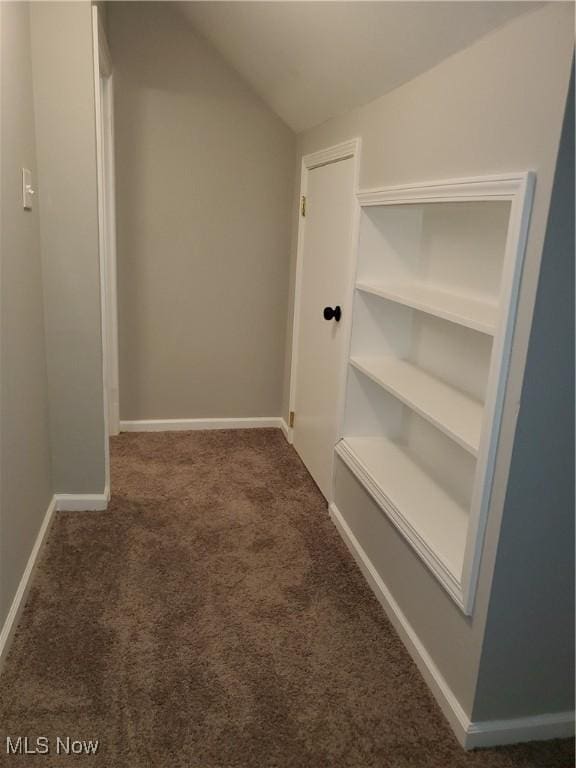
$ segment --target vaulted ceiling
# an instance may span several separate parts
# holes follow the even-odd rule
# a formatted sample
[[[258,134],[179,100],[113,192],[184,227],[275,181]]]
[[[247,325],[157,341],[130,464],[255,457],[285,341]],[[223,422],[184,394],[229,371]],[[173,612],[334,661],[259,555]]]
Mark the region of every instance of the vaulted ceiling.
[[[232,2],[180,2],[176,5],[199,33],[213,44],[227,62],[239,72],[278,115],[298,133],[330,118],[370,101],[418,75],[518,15],[542,4],[531,2],[364,2],[360,1],[344,2],[245,2],[238,0]]]

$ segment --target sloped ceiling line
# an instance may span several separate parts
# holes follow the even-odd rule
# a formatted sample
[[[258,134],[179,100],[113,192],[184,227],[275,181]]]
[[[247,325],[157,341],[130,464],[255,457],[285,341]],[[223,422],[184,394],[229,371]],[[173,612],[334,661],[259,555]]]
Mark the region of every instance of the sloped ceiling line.
[[[285,123],[298,133],[377,98],[432,67],[522,13],[538,8],[543,3],[525,2],[316,2],[221,2],[202,1],[174,3],[198,33],[210,42],[222,56],[252,87]]]

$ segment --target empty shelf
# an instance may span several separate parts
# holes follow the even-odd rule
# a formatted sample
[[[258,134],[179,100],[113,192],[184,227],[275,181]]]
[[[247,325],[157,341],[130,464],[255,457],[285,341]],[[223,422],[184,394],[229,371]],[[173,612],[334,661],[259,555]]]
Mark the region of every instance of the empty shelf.
[[[349,359],[351,364],[425,419],[474,456],[478,455],[482,423],[483,407],[481,403],[407,362],[390,357],[378,358],[354,358]]]
[[[433,478],[414,462],[401,446],[387,438],[379,437],[346,437],[336,446],[336,452],[371,493],[382,508],[450,589],[456,593],[460,582],[467,535],[468,516],[466,510],[438,485]]]
[[[482,301],[463,295],[446,291],[416,283],[406,284],[374,284],[362,281],[356,284],[357,289],[415,309],[489,335],[495,335],[498,308],[496,303]]]

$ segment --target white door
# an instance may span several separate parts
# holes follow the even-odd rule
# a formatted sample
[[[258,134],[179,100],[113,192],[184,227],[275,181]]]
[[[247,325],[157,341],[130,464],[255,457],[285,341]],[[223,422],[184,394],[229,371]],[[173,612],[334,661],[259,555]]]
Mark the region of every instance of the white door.
[[[352,254],[352,228],[354,204],[354,157],[313,168],[308,171],[301,269],[299,312],[299,325],[297,332],[293,444],[324,496],[330,501],[332,491],[333,452],[338,436],[346,336],[344,321],[351,309],[346,302]],[[339,307],[343,317],[337,321]]]

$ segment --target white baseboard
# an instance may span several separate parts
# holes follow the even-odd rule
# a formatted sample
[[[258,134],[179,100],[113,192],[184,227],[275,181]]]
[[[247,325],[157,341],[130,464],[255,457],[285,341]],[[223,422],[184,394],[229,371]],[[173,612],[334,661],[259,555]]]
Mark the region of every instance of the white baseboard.
[[[373,591],[408,650],[432,692],[462,746],[466,746],[466,734],[470,721],[445,680],[376,570],[335,504],[331,503],[329,507],[330,516]]]
[[[56,507],[56,498],[52,497],[45,514],[41,525],[9,611],[0,633],[0,669],[5,660],[22,610],[25,604],[32,581],[32,576],[51,525]]]
[[[330,503],[329,514],[341,536],[424,678],[461,745],[466,749],[573,736],[575,712],[553,713],[524,718],[494,721],[472,722],[458,701],[456,697],[424,646],[335,504]]]
[[[531,741],[573,737],[575,732],[575,712],[567,712],[551,713],[514,719],[471,722],[467,730],[466,748],[489,747]]]
[[[126,420],[120,421],[120,432],[171,431],[182,431],[228,429],[267,428],[279,428],[283,429],[281,417],[254,417],[252,418],[221,418],[199,419],[180,419]]]
[[[57,511],[103,511],[107,509],[110,498],[110,492],[107,486],[102,494],[69,494],[57,493],[54,497]]]
[[[292,429],[288,425],[286,421],[282,417],[280,420],[280,427],[282,431],[287,442],[291,444],[292,442]]]

